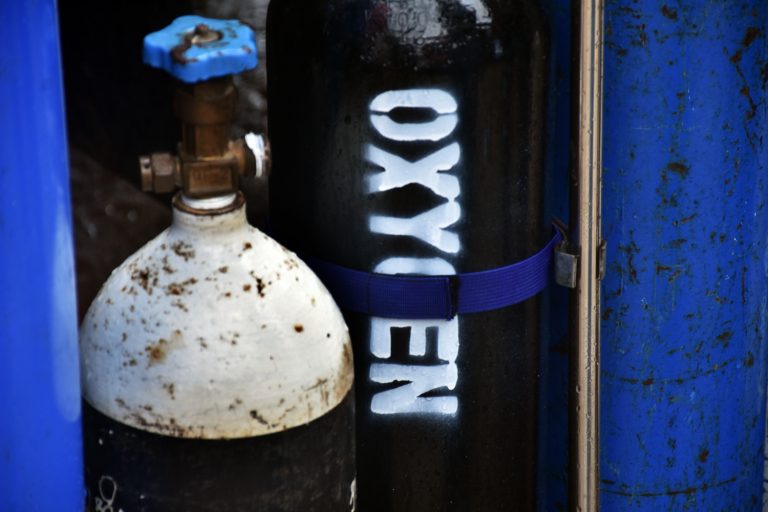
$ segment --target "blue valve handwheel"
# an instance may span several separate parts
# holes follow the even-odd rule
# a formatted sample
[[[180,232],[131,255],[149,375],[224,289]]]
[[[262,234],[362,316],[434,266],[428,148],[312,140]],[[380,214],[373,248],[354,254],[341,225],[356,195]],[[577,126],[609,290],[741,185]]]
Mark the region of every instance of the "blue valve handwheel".
[[[254,31],[248,26],[236,20],[221,20],[189,15],[180,17],[164,29],[147,35],[144,40],[144,62],[149,65],[166,71],[176,78],[184,82],[193,83],[218,77],[236,74],[256,67],[258,62],[257,47]]]

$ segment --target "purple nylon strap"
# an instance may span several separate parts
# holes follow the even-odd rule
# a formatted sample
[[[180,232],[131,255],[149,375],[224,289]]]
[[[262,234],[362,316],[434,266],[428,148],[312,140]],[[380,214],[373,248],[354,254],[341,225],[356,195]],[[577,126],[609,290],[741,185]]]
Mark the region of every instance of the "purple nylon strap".
[[[522,302],[540,293],[548,283],[554,249],[563,239],[558,229],[548,244],[536,254],[515,264],[486,271],[446,276],[414,276],[377,274],[359,271],[312,258],[304,258],[329,290],[341,309],[384,318],[411,319],[450,319],[459,314],[476,313],[498,309]]]

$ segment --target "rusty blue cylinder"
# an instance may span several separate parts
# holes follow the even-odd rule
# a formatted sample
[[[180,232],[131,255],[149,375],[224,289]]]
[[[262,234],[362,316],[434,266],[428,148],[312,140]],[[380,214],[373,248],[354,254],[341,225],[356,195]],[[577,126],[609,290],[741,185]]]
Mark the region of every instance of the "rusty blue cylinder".
[[[77,323],[67,153],[56,7],[55,0],[0,1],[0,19],[4,23],[0,53],[0,243],[0,412],[0,512],[83,512],[84,501],[77,344]]]
[[[601,498],[603,511],[759,511],[761,506],[762,449],[765,424],[766,331],[768,287],[766,277],[766,166],[768,162],[766,108],[768,2],[716,1],[641,2],[622,0],[606,4],[603,221],[608,247],[607,273],[603,284],[601,442]]]

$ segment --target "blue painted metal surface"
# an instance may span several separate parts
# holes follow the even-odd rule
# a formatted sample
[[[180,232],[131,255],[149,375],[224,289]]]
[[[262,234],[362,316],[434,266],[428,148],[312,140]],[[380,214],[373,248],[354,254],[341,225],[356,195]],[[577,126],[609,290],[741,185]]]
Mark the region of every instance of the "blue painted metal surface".
[[[763,1],[710,1],[642,2],[622,0],[606,4],[604,180],[604,234],[609,243],[602,326],[601,497],[603,511],[760,511],[762,466],[760,458],[765,422],[766,330],[766,167],[768,163],[766,109],[768,3]]]
[[[146,36],[144,42],[144,62],[149,65],[166,71],[179,80],[190,83],[198,82],[212,78],[237,74],[256,67],[258,63],[258,55],[254,31],[248,26],[236,20],[221,20],[189,15],[177,18],[168,27]],[[189,39],[198,25],[205,25],[212,31],[220,33],[221,38],[212,42],[198,44]]]
[[[55,0],[0,1],[0,18],[3,22],[2,47],[0,51],[0,411],[0,510],[4,512],[33,512],[37,511],[82,512],[84,504],[82,470],[76,312],[68,171],[56,7]]]

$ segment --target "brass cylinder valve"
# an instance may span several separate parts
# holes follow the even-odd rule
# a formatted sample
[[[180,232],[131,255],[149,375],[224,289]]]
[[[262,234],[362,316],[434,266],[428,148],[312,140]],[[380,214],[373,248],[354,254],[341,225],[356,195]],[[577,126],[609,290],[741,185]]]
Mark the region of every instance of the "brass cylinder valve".
[[[255,43],[238,45],[243,36],[234,32],[225,34],[211,29],[205,24],[197,24],[193,30],[181,34],[172,47],[166,39],[153,42],[158,49],[153,53],[151,43],[145,42],[145,62],[161,68],[182,80],[174,95],[174,111],[182,123],[182,139],[177,148],[177,153],[159,152],[140,157],[142,190],[166,193],[181,187],[184,196],[193,199],[204,199],[233,193],[238,190],[240,177],[263,177],[269,174],[270,152],[266,137],[250,133],[243,139],[230,139],[237,92],[231,74],[255,67],[256,63]]]

